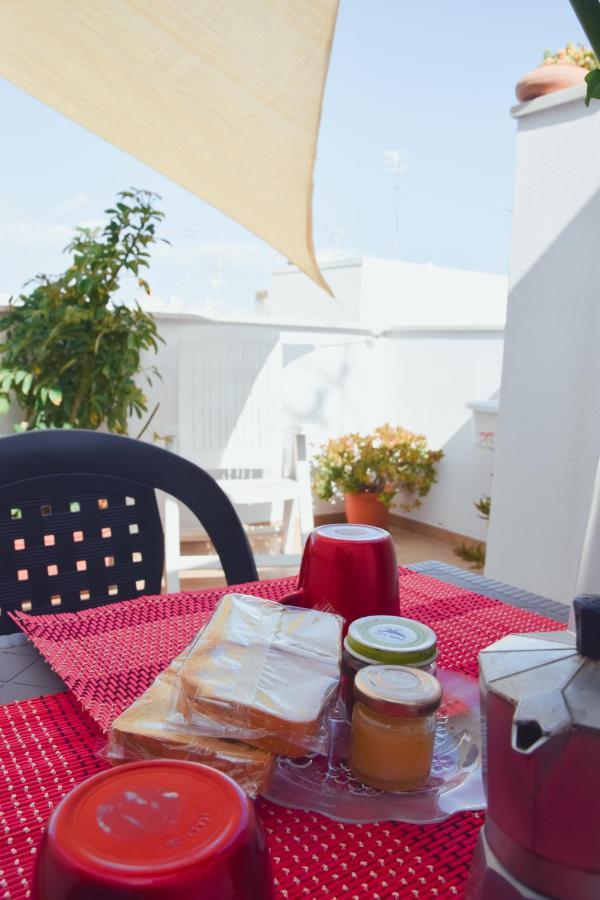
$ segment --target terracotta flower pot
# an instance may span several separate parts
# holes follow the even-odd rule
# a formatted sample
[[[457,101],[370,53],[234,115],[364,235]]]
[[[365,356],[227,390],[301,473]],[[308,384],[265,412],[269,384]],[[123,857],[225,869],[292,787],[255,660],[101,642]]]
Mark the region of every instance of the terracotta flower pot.
[[[358,493],[345,494],[345,510],[348,523],[357,524],[370,525],[387,529],[389,524],[389,508],[379,500],[376,494],[364,492]]]
[[[584,82],[588,70],[579,66],[568,64],[549,64],[540,66],[523,76],[516,86],[516,95],[520,102],[528,101],[540,96],[564,89]]]

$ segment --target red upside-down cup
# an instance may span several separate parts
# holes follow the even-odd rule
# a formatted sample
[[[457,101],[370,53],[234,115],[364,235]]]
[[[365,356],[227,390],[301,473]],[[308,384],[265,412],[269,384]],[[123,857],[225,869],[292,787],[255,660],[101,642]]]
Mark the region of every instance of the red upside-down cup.
[[[372,526],[348,524],[331,524],[316,528],[308,537],[302,558],[297,591],[283,598],[285,604],[336,612],[346,620],[346,628],[357,618],[374,615],[399,615],[399,588],[397,562],[393,540],[386,530]]]
[[[94,775],[71,791],[57,806],[49,820],[38,855],[33,892],[34,900],[171,900],[254,900],[258,898],[274,898],[269,857],[262,828],[250,800],[236,783],[225,774],[207,766],[182,761],[154,760],[128,764]]]

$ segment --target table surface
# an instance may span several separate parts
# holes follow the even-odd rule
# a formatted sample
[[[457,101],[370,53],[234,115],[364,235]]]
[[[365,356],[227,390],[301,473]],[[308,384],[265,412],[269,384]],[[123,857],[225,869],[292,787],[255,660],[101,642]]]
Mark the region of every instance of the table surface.
[[[23,633],[8,636],[0,647],[0,704],[63,692],[67,689],[62,680],[53,672],[34,646],[27,639]],[[436,561],[427,561],[406,567],[410,569],[514,606],[532,611],[561,623],[567,623],[569,611],[568,606],[465,570]]]
[[[227,588],[151,597],[89,610],[78,616],[21,616],[22,625],[71,687],[67,692],[41,661],[17,635],[0,656],[8,665],[4,696],[32,694],[38,698],[0,706],[0,739],[3,749],[0,825],[6,838],[0,845],[0,893],[9,900],[25,900],[31,885],[36,845],[48,813],[73,786],[109,764],[98,752],[106,742],[102,731],[152,682],[152,678],[192,638]],[[358,824],[337,822],[304,809],[281,807],[261,797],[257,802],[271,856],[277,896],[299,899],[320,895],[382,898],[463,896],[470,863],[484,813],[466,810],[434,824],[418,825],[403,822]],[[433,561],[400,570],[404,613],[431,624],[440,636],[440,662],[451,669],[475,677],[477,652],[509,632],[554,630],[569,610],[550,601]],[[242,590],[276,601],[296,584],[293,577],[240,586]]]

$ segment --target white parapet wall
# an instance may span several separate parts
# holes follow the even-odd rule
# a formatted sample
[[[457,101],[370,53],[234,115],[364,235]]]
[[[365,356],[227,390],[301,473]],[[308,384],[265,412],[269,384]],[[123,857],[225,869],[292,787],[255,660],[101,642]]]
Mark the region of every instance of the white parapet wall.
[[[334,298],[329,297],[293,266],[273,273],[265,309],[274,317],[302,317],[307,320],[337,322],[346,321],[381,330],[400,323],[405,326],[486,326],[504,324],[506,315],[507,279],[505,275],[373,257],[330,261],[322,264],[324,274],[334,293]]]
[[[486,574],[565,603],[572,599],[589,509],[594,475],[600,452],[600,101],[585,107],[583,86],[552,94],[516,108],[517,141],[508,313]]]

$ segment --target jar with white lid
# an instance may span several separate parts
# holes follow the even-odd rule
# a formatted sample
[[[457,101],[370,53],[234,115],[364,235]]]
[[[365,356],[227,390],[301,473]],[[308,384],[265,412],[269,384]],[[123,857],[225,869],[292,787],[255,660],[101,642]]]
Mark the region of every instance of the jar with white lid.
[[[426,783],[431,767],[436,725],[436,712],[442,700],[442,688],[436,677],[422,670],[408,667],[382,665],[366,667],[357,673],[354,685],[355,704],[353,708],[349,765],[353,775],[364,784],[386,791],[403,791],[415,789]]]
[[[436,674],[437,640],[435,632],[425,624],[405,617],[386,615],[376,615],[358,619],[350,624],[344,643],[342,663],[342,683],[341,694],[348,718],[351,716],[354,701],[353,688],[356,673],[366,666],[381,664],[408,666],[421,669],[432,675]]]

